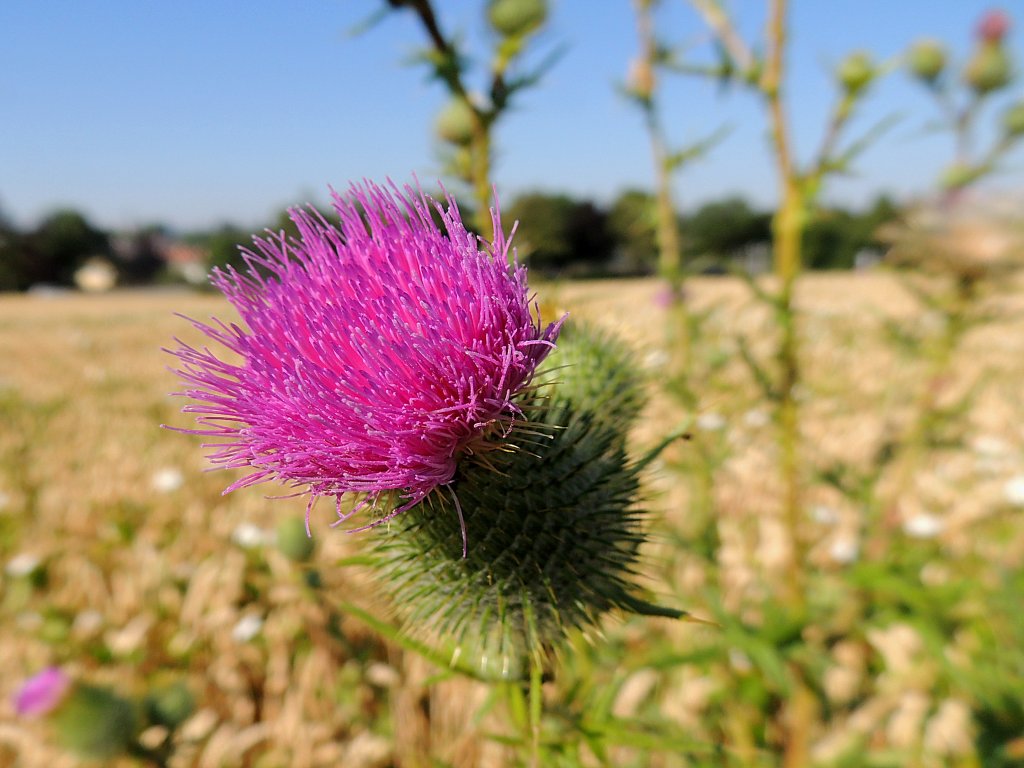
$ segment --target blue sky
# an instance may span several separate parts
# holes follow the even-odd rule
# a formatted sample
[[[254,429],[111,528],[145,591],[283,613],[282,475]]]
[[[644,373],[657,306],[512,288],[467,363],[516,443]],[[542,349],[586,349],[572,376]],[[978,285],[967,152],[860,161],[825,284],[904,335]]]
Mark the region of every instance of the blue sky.
[[[324,189],[363,178],[434,179],[441,168],[430,124],[446,98],[442,88],[405,63],[424,38],[408,14],[394,15],[359,37],[349,32],[381,6],[382,0],[182,0],[171,2],[126,0],[3,0],[0,11],[0,211],[25,226],[59,205],[78,208],[104,227],[126,227],[160,221],[185,230],[227,222],[259,226],[284,205],[324,200]],[[626,187],[650,188],[652,175],[647,142],[637,112],[614,91],[637,47],[630,0],[553,0],[553,21],[539,41],[541,53],[564,44],[567,52],[539,88],[523,93],[498,132],[495,180],[505,199],[529,188],[562,191],[607,202]],[[829,70],[846,52],[868,48],[881,57],[894,56],[920,36],[947,40],[959,61],[967,52],[976,20],[991,3],[968,0],[793,0],[790,99],[798,147],[805,158],[815,151],[833,93]],[[677,198],[682,207],[734,192],[766,205],[774,199],[775,183],[766,149],[763,114],[749,92],[721,92],[702,80],[672,79],[664,90],[670,134],[679,143],[695,140],[724,125],[732,129],[727,140],[676,179]],[[858,206],[880,190],[903,197],[926,192],[953,150],[949,137],[922,129],[936,113],[922,90],[897,73],[874,88],[853,128],[860,131],[886,115],[899,114],[903,120],[857,165],[857,176],[835,180],[827,192],[832,200]],[[461,30],[483,62],[487,37],[480,0],[435,0],[446,28]],[[684,0],[666,0],[659,28],[663,38],[700,45],[708,39]],[[759,33],[764,14],[762,0],[733,0],[748,39]],[[1021,180],[1021,152],[996,183],[1015,188]],[[1024,26],[1019,2],[1003,5]],[[1019,53],[1020,29],[1013,28],[1009,44]]]

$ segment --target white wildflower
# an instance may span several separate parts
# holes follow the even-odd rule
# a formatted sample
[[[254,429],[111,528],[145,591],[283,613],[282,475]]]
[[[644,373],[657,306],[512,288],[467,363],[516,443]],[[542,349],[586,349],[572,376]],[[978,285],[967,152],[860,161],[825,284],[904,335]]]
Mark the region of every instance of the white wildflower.
[[[936,516],[923,513],[912,517],[905,522],[903,528],[905,533],[912,538],[924,539],[933,538],[942,532],[945,527],[944,522]]]
[[[184,484],[184,478],[183,474],[179,469],[171,467],[165,467],[155,472],[151,478],[151,485],[154,491],[165,493],[169,493],[179,489]]]
[[[15,556],[9,560],[5,568],[7,575],[13,578],[19,578],[29,576],[39,568],[41,564],[41,559],[36,555],[29,553],[22,553]]]
[[[261,528],[251,523],[244,522],[235,527],[231,535],[232,542],[243,549],[254,549],[266,544],[271,535],[266,532]]]
[[[721,414],[714,412],[706,412],[697,417],[696,422],[696,426],[703,431],[718,431],[722,429],[726,426],[726,420]]]
[[[1018,475],[1009,479],[1004,485],[1003,490],[1005,500],[1011,505],[1015,507],[1024,507],[1024,475]]]
[[[235,625],[232,630],[232,636],[235,641],[239,643],[245,643],[255,638],[261,631],[263,627],[264,621],[262,617],[256,614],[249,614],[242,617]]]

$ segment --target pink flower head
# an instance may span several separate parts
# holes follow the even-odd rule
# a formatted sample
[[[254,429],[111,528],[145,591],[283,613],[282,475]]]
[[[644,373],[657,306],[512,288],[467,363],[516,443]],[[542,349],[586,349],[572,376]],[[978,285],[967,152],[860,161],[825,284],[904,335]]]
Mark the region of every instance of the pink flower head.
[[[522,414],[513,399],[530,381],[536,367],[553,347],[560,323],[542,327],[530,307],[525,268],[507,264],[509,243],[502,232],[498,212],[492,212],[495,240],[485,249],[464,226],[453,198],[446,208],[406,186],[404,193],[367,183],[346,197],[332,193],[340,229],[312,210],[289,211],[300,235],[295,240],[282,234],[254,239],[255,249],[245,252],[246,272],[214,270],[212,280],[237,310],[243,323],[193,324],[233,354],[229,360],[178,341],[179,376],[193,387],[182,393],[198,402],[182,410],[196,414],[200,429],[182,430],[212,438],[210,458],[216,465],[250,470],[224,493],[274,478],[310,493],[310,507],[319,496],[335,496],[339,506],[343,493],[362,494],[358,507],[374,506],[384,493],[399,492],[402,501],[384,519],[404,511],[453,479],[458,458],[494,430],[506,433]],[[445,233],[431,220],[432,207],[441,215]]]
[[[53,710],[61,702],[71,683],[70,679],[59,667],[48,667],[24,683],[15,695],[13,704],[18,715],[31,717],[45,714]]]
[[[997,44],[1001,42],[1009,30],[1010,24],[1010,19],[1008,15],[1005,11],[998,9],[993,9],[988,11],[984,14],[979,22],[977,30],[978,36],[985,42]]]

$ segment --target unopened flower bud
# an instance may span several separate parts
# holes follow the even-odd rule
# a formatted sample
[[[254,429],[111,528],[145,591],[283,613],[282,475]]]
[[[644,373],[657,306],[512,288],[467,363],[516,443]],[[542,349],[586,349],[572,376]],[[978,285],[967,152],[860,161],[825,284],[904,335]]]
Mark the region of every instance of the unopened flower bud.
[[[937,41],[931,40],[920,40],[911,47],[908,56],[908,65],[910,70],[916,77],[929,84],[934,83],[942,73],[947,62],[947,54],[943,45]]]
[[[978,24],[977,31],[978,37],[983,41],[987,43],[997,43],[1001,42],[1009,30],[1010,24],[1010,18],[1005,12],[999,9],[994,9],[988,11],[983,15]]]
[[[961,189],[968,186],[981,177],[984,173],[984,169],[969,164],[957,163],[946,169],[941,178],[941,184],[944,189],[949,190]]]
[[[1006,86],[1010,81],[1012,73],[1011,61],[1009,55],[1003,46],[999,43],[986,42],[980,46],[968,62],[964,71],[964,80],[978,95],[983,95]]]
[[[653,68],[648,60],[643,58],[638,58],[631,63],[628,80],[628,89],[631,94],[644,101],[650,100],[655,87],[655,74]]]
[[[471,107],[464,99],[455,98],[447,104],[437,118],[435,125],[438,134],[443,140],[455,145],[462,146],[467,145],[472,141],[474,126],[474,115]]]
[[[379,552],[379,565],[387,585],[411,627],[456,639],[464,655],[509,678],[523,675],[525,659],[557,646],[570,628],[590,625],[603,613],[614,608],[634,609],[632,578],[643,540],[642,513],[637,507],[640,467],[627,456],[626,438],[644,400],[636,366],[619,343],[589,330],[571,327],[564,330],[536,391],[520,405],[532,421],[521,431],[514,429],[495,448],[461,464],[453,482],[429,500],[395,518]]]
[[[836,74],[841,85],[846,92],[851,95],[858,95],[870,84],[877,74],[875,65],[870,55],[864,52],[856,52],[846,57],[841,63]]]
[[[1002,123],[1006,135],[1013,137],[1024,135],[1024,101],[1018,101],[1010,106],[1004,113]]]
[[[531,33],[540,27],[546,19],[548,11],[547,0],[491,0],[488,6],[487,14],[490,25],[500,34],[505,37],[523,37]]]
[[[66,749],[82,757],[93,759],[109,759],[126,753],[135,740],[137,728],[137,716],[133,703],[108,689],[77,682],[50,717],[58,743]]]
[[[276,529],[276,541],[279,551],[292,561],[298,563],[307,562],[312,555],[314,550],[314,541],[307,531],[305,522],[302,518],[294,517],[285,517],[278,525]]]
[[[171,730],[176,729],[192,715],[195,709],[195,700],[187,685],[181,681],[175,681],[155,688],[146,696],[145,703],[146,713],[151,723],[163,726]]]

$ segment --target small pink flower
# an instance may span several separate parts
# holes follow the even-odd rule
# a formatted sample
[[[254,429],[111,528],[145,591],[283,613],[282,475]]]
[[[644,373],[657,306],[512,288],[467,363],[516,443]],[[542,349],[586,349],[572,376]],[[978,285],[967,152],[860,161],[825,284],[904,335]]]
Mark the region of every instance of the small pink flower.
[[[23,684],[14,697],[14,708],[19,715],[31,717],[42,715],[51,711],[61,702],[69,687],[71,682],[70,678],[58,667],[49,667],[28,680]]]
[[[451,197],[446,209],[407,186],[404,193],[367,183],[346,197],[333,194],[340,229],[313,211],[291,210],[300,237],[268,236],[246,252],[247,272],[215,271],[212,280],[239,312],[241,323],[193,324],[229,352],[226,357],[181,343],[174,352],[182,366],[175,372],[192,386],[182,393],[198,402],[182,409],[196,414],[200,429],[186,430],[210,438],[210,461],[227,468],[243,468],[249,473],[224,492],[276,478],[310,494],[310,506],[319,496],[334,496],[340,504],[342,494],[360,494],[359,507],[375,508],[381,497],[395,508],[381,511],[384,520],[414,505],[454,478],[458,460],[493,433],[505,434],[523,417],[514,401],[555,343],[559,323],[542,328],[532,309],[524,268],[507,264],[509,244],[494,213],[494,242],[481,251],[479,238],[466,230]],[[443,231],[431,220],[434,212],[443,220]]]
[[[999,9],[993,9],[986,12],[982,17],[977,28],[977,34],[984,41],[990,43],[1000,43],[1008,32],[1010,25],[1010,19],[1007,13]]]
[[[685,301],[685,293],[683,287],[676,287],[669,284],[664,284],[659,287],[654,295],[653,300],[654,304],[661,309],[670,309],[679,305]]]

